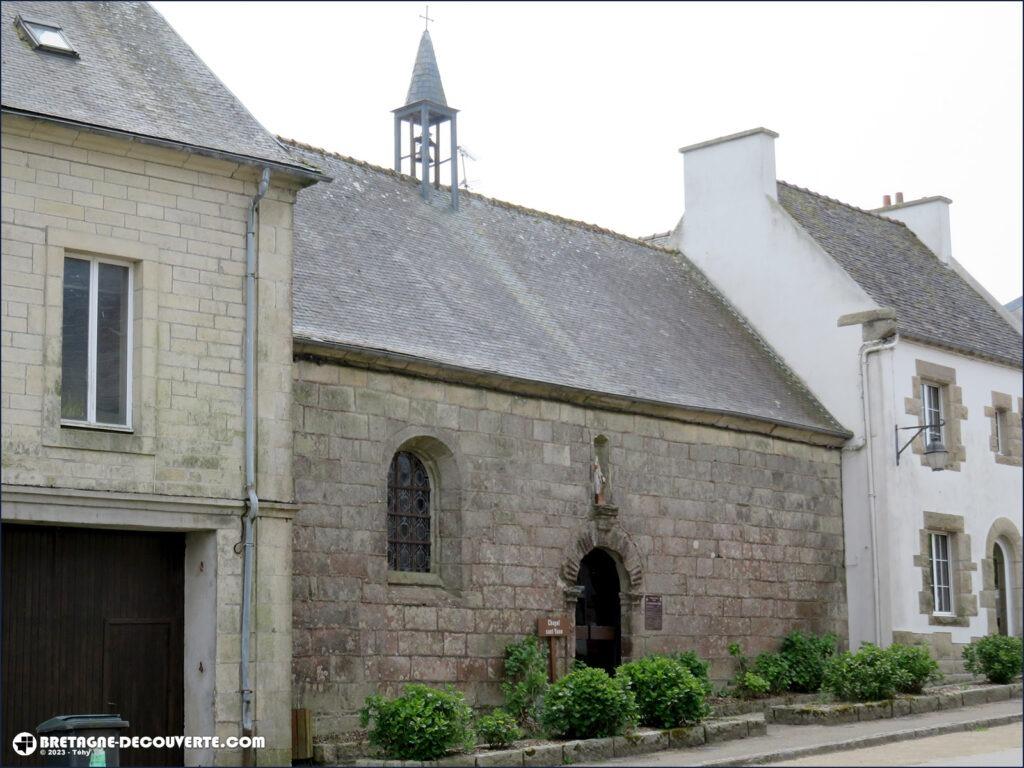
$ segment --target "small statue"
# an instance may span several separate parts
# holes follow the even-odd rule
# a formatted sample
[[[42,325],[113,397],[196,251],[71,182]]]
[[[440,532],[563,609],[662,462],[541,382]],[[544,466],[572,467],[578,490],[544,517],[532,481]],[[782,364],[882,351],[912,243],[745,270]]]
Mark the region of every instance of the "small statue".
[[[599,460],[595,457],[592,464],[594,493],[594,503],[600,507],[606,504],[605,494],[606,490],[607,480],[602,470]]]

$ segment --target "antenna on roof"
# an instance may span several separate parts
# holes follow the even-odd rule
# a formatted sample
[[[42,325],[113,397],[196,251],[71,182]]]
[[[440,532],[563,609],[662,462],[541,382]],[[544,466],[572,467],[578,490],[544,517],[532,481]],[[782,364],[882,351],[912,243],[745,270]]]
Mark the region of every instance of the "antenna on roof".
[[[462,161],[462,180],[459,185],[460,187],[469,190],[469,179],[467,178],[466,163],[467,160],[475,162],[478,160],[468,149],[463,146],[459,145],[457,151]],[[475,179],[473,183],[477,183]]]

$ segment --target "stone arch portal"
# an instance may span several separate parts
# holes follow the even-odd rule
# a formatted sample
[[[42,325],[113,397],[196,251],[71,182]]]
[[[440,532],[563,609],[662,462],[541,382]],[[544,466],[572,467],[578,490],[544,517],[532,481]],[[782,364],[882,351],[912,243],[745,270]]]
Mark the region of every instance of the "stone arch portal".
[[[1021,583],[1022,554],[1022,538],[1015,524],[1003,516],[994,521],[987,536],[982,564],[982,580],[981,605],[988,613],[988,634],[1000,633],[1022,636],[1022,614],[1024,610],[1024,590]]]
[[[617,526],[604,530],[592,522],[569,548],[561,568],[561,574],[565,590],[565,610],[568,615],[583,621],[587,616],[578,614],[579,601],[587,590],[587,584],[580,582],[591,578],[591,587],[596,567],[602,604],[606,606],[607,593],[611,591],[611,581],[606,574],[611,567],[617,577],[618,618],[616,648],[610,651],[607,647],[600,650],[592,645],[594,660],[586,659],[593,666],[607,666],[609,651],[614,662],[629,660],[632,656],[634,629],[639,626],[639,610],[644,591],[644,573],[642,555],[630,537]],[[568,642],[566,662],[575,655],[574,649],[587,655],[585,642],[578,644]],[[577,631],[577,636],[581,641],[593,640],[591,631],[585,628]],[[608,616],[606,607],[601,615]]]

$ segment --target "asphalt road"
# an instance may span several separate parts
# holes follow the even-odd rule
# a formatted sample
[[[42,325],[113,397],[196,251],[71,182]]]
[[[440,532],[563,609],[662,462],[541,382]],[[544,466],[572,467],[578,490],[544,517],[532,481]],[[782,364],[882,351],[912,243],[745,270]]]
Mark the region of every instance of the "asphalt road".
[[[874,747],[820,755],[772,764],[782,766],[1022,766],[1022,727],[1020,723],[1009,725],[911,740]]]

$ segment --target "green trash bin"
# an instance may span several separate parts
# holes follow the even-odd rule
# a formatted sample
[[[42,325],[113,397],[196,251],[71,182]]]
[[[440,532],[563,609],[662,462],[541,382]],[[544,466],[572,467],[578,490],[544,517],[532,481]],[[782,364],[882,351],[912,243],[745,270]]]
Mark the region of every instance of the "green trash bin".
[[[52,718],[37,726],[37,736],[55,738],[69,737],[63,746],[51,746],[46,748],[45,765],[78,767],[95,766],[119,766],[119,749],[117,741],[122,732],[130,726],[119,715],[94,714],[90,715],[63,715]],[[103,740],[93,742],[93,747],[87,745],[90,738]]]

